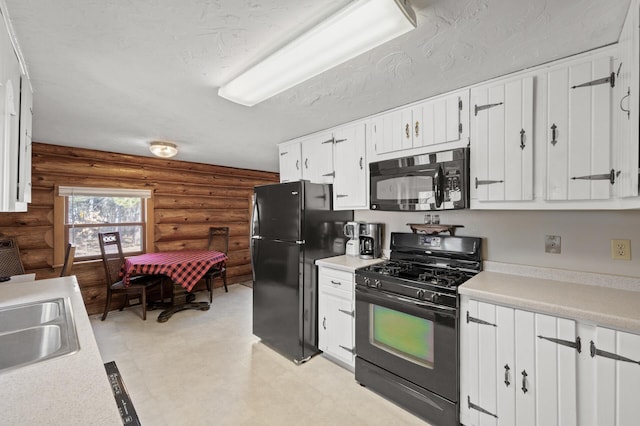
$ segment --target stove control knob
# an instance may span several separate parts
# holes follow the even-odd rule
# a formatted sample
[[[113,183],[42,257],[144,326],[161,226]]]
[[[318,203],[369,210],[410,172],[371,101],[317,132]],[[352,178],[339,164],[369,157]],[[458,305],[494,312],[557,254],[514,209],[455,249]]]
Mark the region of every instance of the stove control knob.
[[[375,280],[373,286],[375,288],[379,288],[377,289],[381,288],[381,284],[380,280],[376,279]]]
[[[370,287],[371,283],[370,284],[370,279],[367,277],[365,277],[363,281],[364,281],[364,285],[367,287]]]
[[[430,297],[431,302],[436,303],[438,302],[439,298],[437,293],[433,293]]]
[[[425,294],[424,290],[418,290],[417,293],[417,298],[420,300],[424,300]]]

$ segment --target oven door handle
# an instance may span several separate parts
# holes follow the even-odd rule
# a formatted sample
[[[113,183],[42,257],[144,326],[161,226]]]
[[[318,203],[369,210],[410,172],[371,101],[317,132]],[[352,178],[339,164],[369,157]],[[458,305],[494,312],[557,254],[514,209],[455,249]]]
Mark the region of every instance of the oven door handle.
[[[435,194],[436,208],[440,208],[442,206],[444,199],[444,173],[441,165],[438,165],[437,170],[433,178],[433,183]]]
[[[436,313],[449,316],[456,317],[458,309],[446,306],[438,305],[401,296],[390,294],[376,289],[375,293],[359,287],[356,287],[356,301],[360,300],[369,303],[376,303],[382,306],[390,303],[403,306],[407,309],[416,310],[424,316],[424,314],[432,314],[431,316]],[[406,306],[408,302],[411,306],[410,307]]]

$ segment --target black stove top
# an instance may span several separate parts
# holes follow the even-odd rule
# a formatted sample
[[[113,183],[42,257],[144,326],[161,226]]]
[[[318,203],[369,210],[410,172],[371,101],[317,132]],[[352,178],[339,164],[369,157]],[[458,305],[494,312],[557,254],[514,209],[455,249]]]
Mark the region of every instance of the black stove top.
[[[391,252],[391,260],[356,270],[356,284],[374,291],[382,291],[450,307],[457,307],[457,286],[474,276],[482,269],[481,252],[481,239],[469,237],[434,236],[406,233],[392,233]]]

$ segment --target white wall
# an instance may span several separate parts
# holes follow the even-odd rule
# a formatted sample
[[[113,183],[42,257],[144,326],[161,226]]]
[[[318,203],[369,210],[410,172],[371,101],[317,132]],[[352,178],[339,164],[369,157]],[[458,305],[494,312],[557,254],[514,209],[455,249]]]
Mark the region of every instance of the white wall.
[[[640,277],[640,211],[496,211],[458,210],[454,211],[429,212],[440,215],[440,224],[464,225],[456,231],[456,235],[483,237],[483,259],[491,261],[562,269]],[[424,213],[411,213],[368,211],[355,211],[355,219],[359,221],[384,223],[383,249],[389,249],[390,232],[412,232],[406,223],[424,223]],[[631,239],[632,261],[612,260],[610,252],[611,239]],[[562,254],[547,254],[544,250],[544,235],[561,235]]]

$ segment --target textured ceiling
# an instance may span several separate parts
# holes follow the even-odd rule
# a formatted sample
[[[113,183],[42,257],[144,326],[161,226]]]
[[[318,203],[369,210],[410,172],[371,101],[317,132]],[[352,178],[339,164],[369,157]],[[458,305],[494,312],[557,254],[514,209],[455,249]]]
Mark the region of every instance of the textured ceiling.
[[[175,141],[181,150],[176,159],[245,168],[278,171],[276,143],[497,76],[615,42],[618,38],[630,0],[411,0],[418,17],[418,28],[411,32],[255,106],[247,108],[217,97],[217,88],[308,24],[350,2],[345,0],[6,0],[8,11],[24,55],[34,88],[34,141],[149,156],[148,142],[158,139]]]

